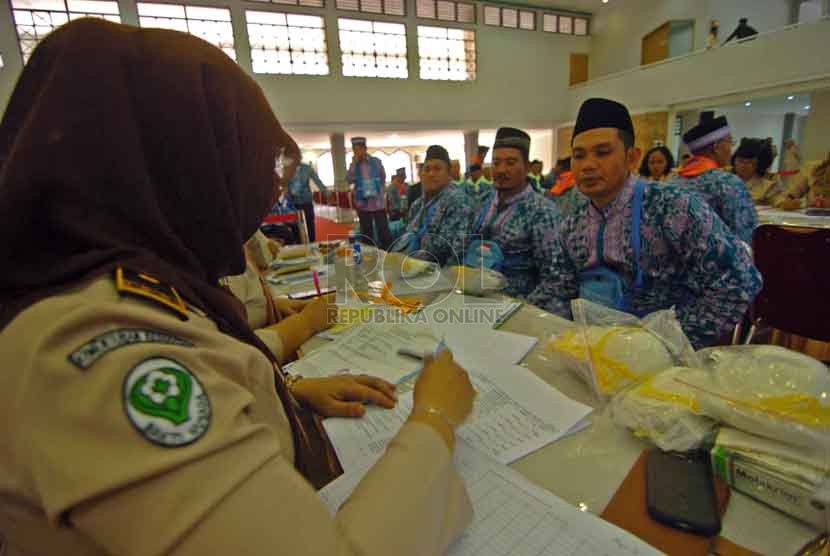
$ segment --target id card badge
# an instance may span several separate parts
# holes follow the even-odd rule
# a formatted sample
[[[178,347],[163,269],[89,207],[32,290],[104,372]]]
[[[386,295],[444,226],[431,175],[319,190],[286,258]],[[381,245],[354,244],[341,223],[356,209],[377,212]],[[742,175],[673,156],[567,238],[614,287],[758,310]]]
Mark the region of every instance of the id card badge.
[[[465,257],[464,265],[476,268],[482,267],[500,272],[503,268],[504,258],[503,252],[498,244],[492,241],[480,240],[474,240],[468,247]]]
[[[380,183],[380,179],[375,177],[363,182],[363,186],[364,198],[369,199],[377,197],[380,193],[381,186]]]

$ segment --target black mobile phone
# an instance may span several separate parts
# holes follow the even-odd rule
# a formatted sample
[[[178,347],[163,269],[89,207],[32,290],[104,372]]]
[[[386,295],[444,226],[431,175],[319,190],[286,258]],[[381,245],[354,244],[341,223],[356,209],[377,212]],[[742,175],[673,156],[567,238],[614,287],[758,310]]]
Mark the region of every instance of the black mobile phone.
[[[646,463],[647,473],[647,509],[650,516],[657,521],[666,525],[704,536],[714,536],[720,532],[721,523],[708,452],[696,451],[687,454],[667,453],[652,449],[648,454]]]
[[[316,289],[311,290],[303,291],[288,294],[288,298],[292,300],[301,300],[310,299],[318,296]],[[322,288],[320,291],[320,296],[335,292],[337,288],[331,287],[327,288]]]

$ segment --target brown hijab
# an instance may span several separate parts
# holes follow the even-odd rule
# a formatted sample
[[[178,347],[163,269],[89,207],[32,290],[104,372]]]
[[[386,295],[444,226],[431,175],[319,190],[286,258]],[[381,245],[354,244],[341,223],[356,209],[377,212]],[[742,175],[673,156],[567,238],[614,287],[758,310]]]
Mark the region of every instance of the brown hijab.
[[[218,48],[190,35],[167,30],[141,29],[85,18],[60,27],[40,43],[22,72],[0,126],[0,257],[0,330],[29,305],[123,265],[148,273],[176,288],[187,301],[205,311],[223,332],[259,348],[273,361],[273,357],[247,325],[239,302],[217,284],[219,277],[243,273],[245,266],[243,243],[254,233],[271,204],[275,158],[281,150],[299,160],[299,149],[278,123],[258,85]],[[293,425],[298,468],[302,471],[312,455],[284,384],[278,379],[278,392]]]

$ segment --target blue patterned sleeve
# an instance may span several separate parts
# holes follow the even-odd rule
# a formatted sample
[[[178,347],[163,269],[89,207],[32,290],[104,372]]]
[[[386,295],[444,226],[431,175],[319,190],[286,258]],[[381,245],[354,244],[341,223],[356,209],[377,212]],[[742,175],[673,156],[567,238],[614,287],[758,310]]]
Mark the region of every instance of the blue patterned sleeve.
[[[538,238],[534,232],[534,243],[539,242],[545,246],[540,248],[547,260],[538,260],[540,271],[540,281],[538,285],[527,297],[528,302],[547,311],[568,319],[572,318],[570,306],[570,301],[578,297],[578,273],[575,265],[567,253],[563,239],[569,220],[559,221],[556,226],[538,230]]]
[[[326,185],[322,182],[317,173],[313,168],[310,168],[310,172],[309,176],[310,180],[314,182],[318,187],[323,194],[328,194],[328,189]]]
[[[386,184],[386,176],[385,169],[382,163],[379,158],[374,158],[375,161],[378,168],[378,173],[380,180],[381,184]]]
[[[347,182],[350,184],[355,184],[357,177],[357,165],[353,160],[347,170]]]
[[[758,224],[757,214],[755,205],[747,188],[741,179],[731,174],[726,174],[729,181],[727,190],[724,195],[724,219],[728,220],[727,225],[734,231],[736,235],[748,245],[752,245],[752,235]]]
[[[761,276],[752,261],[748,251],[705,202],[693,195],[685,195],[675,198],[674,214],[686,214],[688,219],[687,225],[682,227],[666,222],[667,238],[676,252],[684,259],[686,270],[684,278],[687,287],[697,294],[693,301],[675,308],[681,325],[696,349],[710,345],[740,321],[761,287]]]
[[[431,251],[441,265],[458,265],[463,264],[466,243],[471,232],[472,222],[474,218],[474,209],[470,200],[466,194],[462,193],[460,195],[454,196],[448,204],[445,211],[437,223],[433,223],[435,232],[431,234],[426,242],[426,250]]]

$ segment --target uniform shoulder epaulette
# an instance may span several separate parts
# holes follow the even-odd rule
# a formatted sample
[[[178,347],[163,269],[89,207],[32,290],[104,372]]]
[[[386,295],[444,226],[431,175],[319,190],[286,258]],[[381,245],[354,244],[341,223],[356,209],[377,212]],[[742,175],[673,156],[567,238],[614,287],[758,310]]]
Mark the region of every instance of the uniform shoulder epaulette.
[[[151,301],[173,311],[177,316],[183,320],[189,319],[187,306],[174,287],[162,283],[157,279],[147,274],[118,266],[115,271],[116,289],[121,296],[128,295]]]

